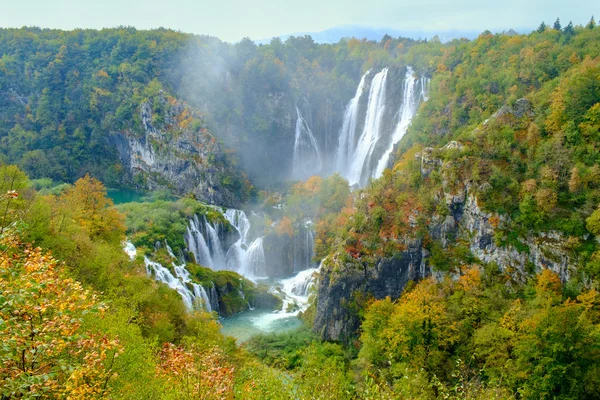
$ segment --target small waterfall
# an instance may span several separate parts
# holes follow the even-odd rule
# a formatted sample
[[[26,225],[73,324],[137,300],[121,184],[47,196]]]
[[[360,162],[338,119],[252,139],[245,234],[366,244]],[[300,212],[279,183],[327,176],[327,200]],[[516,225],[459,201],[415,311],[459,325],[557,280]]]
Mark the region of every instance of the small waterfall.
[[[426,76],[421,76],[420,81],[421,88],[420,95],[420,99],[425,102],[428,101],[429,97],[428,97],[430,81],[430,78],[424,77]]]
[[[156,262],[152,261],[146,256],[144,256],[144,261],[146,269],[147,275],[152,277],[156,280],[164,283],[179,293],[186,307],[191,310],[200,304],[207,312],[212,312],[212,307],[211,302],[205,290],[201,285],[191,282],[190,276],[189,272],[185,269],[185,265],[180,265],[172,264],[176,275],[173,275],[169,269]]]
[[[191,252],[194,256],[196,263],[206,266],[210,266],[213,264],[210,250],[202,233],[200,230],[200,223],[198,217],[195,215],[189,222],[184,239],[188,252]]]
[[[302,116],[298,107],[296,105],[297,118],[295,132],[295,138],[293,156],[293,164],[292,177],[295,179],[305,179],[312,175],[317,174],[321,171],[323,164],[318,143],[315,138],[309,126]]]
[[[305,311],[309,305],[309,300],[310,290],[316,285],[320,268],[321,267],[304,270],[293,277],[286,279],[280,281],[282,294],[284,295],[281,313],[296,313],[299,311]]]
[[[223,245],[221,241],[219,232],[223,229],[219,223],[212,225],[203,215],[201,221],[196,214],[189,222],[184,239],[188,252],[194,254],[195,261],[200,265],[216,270],[227,269],[226,255],[223,249]]]
[[[347,176],[350,185],[358,184],[363,186],[365,177],[364,172],[370,161],[371,156],[376,144],[380,137],[380,129],[381,121],[385,108],[385,103],[386,81],[388,72],[388,68],[384,68],[383,70],[374,76],[369,93],[368,103],[364,129],[358,141],[355,152],[352,157],[352,161]]]
[[[226,269],[226,259],[225,255],[223,251],[223,246],[220,239],[219,234],[221,228],[220,224],[216,224],[216,226],[211,225],[206,219],[206,217],[204,217],[205,230],[208,234],[209,244],[209,248],[211,256],[211,263],[210,267],[215,270]]]
[[[314,267],[314,264],[312,260],[314,256],[314,232],[311,225],[313,223],[309,220],[304,227],[293,239],[294,253],[293,264],[293,271],[296,273]]]
[[[130,260],[134,260],[137,254],[137,251],[135,247],[131,242],[127,241],[124,244],[124,249],[125,253],[129,256]]]
[[[266,263],[263,245],[263,237],[259,237],[252,242],[243,256],[241,266],[239,272],[242,275],[252,280],[260,279],[265,277],[266,273],[265,271]]]
[[[355,140],[356,127],[358,116],[358,109],[359,103],[364,91],[366,78],[371,72],[370,68],[361,78],[360,82],[354,97],[348,104],[345,111],[343,119],[343,124],[339,134],[338,150],[337,150],[335,162],[335,170],[346,176],[355,148]]]
[[[407,67],[406,75],[404,81],[403,99],[399,113],[398,122],[393,134],[392,139],[388,147],[378,163],[375,171],[373,175],[374,178],[378,178],[382,175],[384,170],[388,165],[389,160],[395,144],[399,142],[407,131],[412,119],[416,112],[417,107],[419,103],[420,97],[415,97],[415,88],[417,80],[414,76],[414,72],[411,67]],[[423,81],[423,77],[421,80],[421,90],[424,96]]]
[[[240,235],[240,239],[243,244],[247,244],[248,236],[250,228],[250,223],[244,211],[230,208],[224,214],[224,216],[229,223],[237,230]]]

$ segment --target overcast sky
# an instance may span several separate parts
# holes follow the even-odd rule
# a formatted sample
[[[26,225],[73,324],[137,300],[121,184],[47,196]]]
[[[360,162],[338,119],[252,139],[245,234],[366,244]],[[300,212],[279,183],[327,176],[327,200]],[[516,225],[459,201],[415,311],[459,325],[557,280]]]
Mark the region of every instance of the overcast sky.
[[[559,16],[564,26],[570,19],[576,24],[586,24],[592,14],[600,15],[600,0],[450,0],[295,0],[46,0],[0,0],[0,27],[36,26],[60,29],[113,27],[123,25],[144,29],[163,27],[190,33],[213,35],[227,41],[236,41],[245,36],[260,39],[296,32],[315,32],[341,25],[358,25],[390,28],[400,30],[474,30],[535,29],[543,19],[550,24]]]

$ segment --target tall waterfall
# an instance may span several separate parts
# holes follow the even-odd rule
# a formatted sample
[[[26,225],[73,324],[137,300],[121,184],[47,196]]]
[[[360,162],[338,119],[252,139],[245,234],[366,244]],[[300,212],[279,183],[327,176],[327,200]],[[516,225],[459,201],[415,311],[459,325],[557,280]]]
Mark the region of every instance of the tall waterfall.
[[[309,126],[303,117],[298,107],[296,105],[297,118],[295,130],[295,138],[293,156],[293,162],[292,179],[304,179],[321,172],[323,165],[320,148]]]
[[[406,70],[401,88],[395,86],[394,69],[385,68],[375,75],[369,84],[368,78],[372,75],[372,70],[368,71],[362,76],[355,95],[348,104],[344,114],[342,126],[339,133],[338,148],[335,157],[335,170],[347,179],[351,185],[364,186],[370,178],[379,178],[390,161],[394,147],[402,138],[406,132],[421,102],[428,99],[429,78],[424,77],[416,78],[414,70],[409,66]],[[368,90],[368,100],[365,106],[364,95]],[[401,89],[401,97],[395,94]]]
[[[362,76],[355,95],[346,108],[343,119],[343,124],[339,136],[338,150],[337,150],[335,162],[335,169],[340,172],[348,170],[355,148],[355,136],[358,114],[359,103],[364,91],[366,77],[371,73],[371,69],[370,69]]]
[[[353,156],[347,176],[350,185],[359,184],[364,184],[363,180],[361,179],[364,175],[365,165],[368,165],[375,146],[380,137],[380,127],[383,114],[385,109],[386,89],[386,81],[388,72],[388,68],[384,68],[382,71],[375,75],[371,84],[365,121],[365,125],[362,133],[358,140],[357,146]]]
[[[376,178],[380,177],[388,164],[390,156],[394,148],[394,145],[400,141],[406,132],[416,111],[420,98],[415,98],[414,94],[416,85],[416,80],[414,76],[414,72],[411,67],[407,67],[406,75],[404,81],[403,99],[399,112],[398,123],[393,133],[391,142],[389,144],[387,149],[379,161],[373,177]],[[421,91],[423,87],[421,84]]]

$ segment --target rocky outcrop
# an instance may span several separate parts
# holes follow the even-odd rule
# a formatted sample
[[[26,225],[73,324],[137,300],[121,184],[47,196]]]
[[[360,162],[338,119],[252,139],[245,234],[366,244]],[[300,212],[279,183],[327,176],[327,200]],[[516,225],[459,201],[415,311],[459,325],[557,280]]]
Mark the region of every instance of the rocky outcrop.
[[[398,299],[410,280],[419,280],[430,274],[427,262],[427,252],[423,249],[421,241],[415,240],[409,245],[408,249],[393,258],[379,260],[374,267],[364,265],[362,269],[357,269],[352,266],[346,266],[343,274],[336,274],[331,267],[324,266],[320,276],[318,291],[318,297],[316,315],[312,329],[325,340],[332,340],[347,341],[355,337],[361,324],[356,307],[370,297],[377,299],[382,299],[388,296],[393,299]]]
[[[111,140],[117,148],[120,160],[126,171],[129,180],[140,188],[149,190],[168,189],[179,195],[193,194],[198,199],[209,203],[227,206],[238,206],[242,200],[235,192],[233,183],[239,181],[238,171],[231,167],[219,143],[205,129],[197,124],[181,124],[181,116],[189,112],[182,103],[169,104],[163,115],[159,115],[161,122],[160,126],[156,126],[153,122],[154,113],[150,102],[141,103],[140,112],[142,135],[129,131],[111,135]]]

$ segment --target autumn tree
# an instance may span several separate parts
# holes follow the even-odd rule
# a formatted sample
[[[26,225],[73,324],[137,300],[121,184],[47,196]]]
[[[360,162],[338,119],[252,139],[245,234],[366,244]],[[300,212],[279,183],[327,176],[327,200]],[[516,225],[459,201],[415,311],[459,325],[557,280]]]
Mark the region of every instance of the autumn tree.
[[[219,399],[233,399],[234,369],[225,359],[219,347],[211,347],[207,349],[200,349],[192,345],[188,348],[174,345],[170,343],[165,343],[160,353],[160,362],[157,368],[157,374],[171,383],[173,389],[177,394],[177,398],[184,399],[202,399],[206,400]]]
[[[2,398],[105,398],[108,394],[108,382],[114,374],[112,367],[113,361],[120,351],[120,344],[112,338],[82,331],[81,326],[85,314],[100,312],[103,308],[96,296],[83,289],[79,283],[62,275],[58,262],[51,255],[43,253],[41,249],[23,244],[13,232],[5,232],[0,239],[0,344],[0,394]]]

